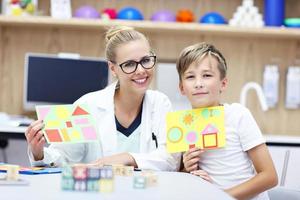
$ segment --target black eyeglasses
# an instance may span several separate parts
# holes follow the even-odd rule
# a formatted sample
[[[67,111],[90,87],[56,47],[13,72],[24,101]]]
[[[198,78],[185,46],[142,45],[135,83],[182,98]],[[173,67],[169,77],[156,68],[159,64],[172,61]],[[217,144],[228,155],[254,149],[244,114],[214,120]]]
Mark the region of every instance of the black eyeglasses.
[[[154,55],[150,56],[147,56],[143,57],[140,61],[136,62],[138,61],[131,60],[124,62],[120,64],[119,65],[124,73],[129,74],[134,73],[137,69],[139,63],[144,69],[149,69],[153,68],[156,62],[156,56]]]

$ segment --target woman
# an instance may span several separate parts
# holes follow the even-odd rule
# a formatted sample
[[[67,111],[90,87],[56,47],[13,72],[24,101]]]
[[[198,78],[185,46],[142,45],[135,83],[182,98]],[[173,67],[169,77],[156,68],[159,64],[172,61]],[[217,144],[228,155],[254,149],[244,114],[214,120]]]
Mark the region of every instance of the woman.
[[[97,123],[100,136],[100,141],[96,143],[74,144],[53,144],[48,148],[44,147],[45,140],[41,131],[43,125],[41,121],[37,121],[31,124],[26,132],[26,136],[29,146],[29,155],[32,165],[49,165],[60,166],[64,163],[87,163],[92,162],[97,165],[110,164],[120,164],[129,165],[143,169],[166,170],[177,170],[179,159],[174,155],[168,154],[165,149],[165,140],[166,136],[165,125],[165,114],[171,110],[171,104],[168,98],[160,92],[148,90],[150,84],[153,76],[156,57],[151,50],[149,42],[143,34],[129,27],[116,27],[109,30],[106,36],[106,56],[112,75],[116,77],[118,81],[113,83],[103,90],[90,93],[85,95],[75,102],[77,104],[88,104],[91,109],[91,112]]]

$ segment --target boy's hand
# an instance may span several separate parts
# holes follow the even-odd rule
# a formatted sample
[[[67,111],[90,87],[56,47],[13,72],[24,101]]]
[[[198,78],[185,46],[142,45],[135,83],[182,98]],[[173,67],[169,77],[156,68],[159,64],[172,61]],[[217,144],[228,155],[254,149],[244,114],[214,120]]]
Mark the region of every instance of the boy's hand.
[[[194,148],[190,149],[186,152],[183,155],[183,162],[185,171],[189,172],[193,171],[198,170],[198,163],[200,159],[200,156],[204,151],[198,148]]]
[[[41,130],[44,126],[42,120],[39,120],[32,122],[25,132],[25,136],[32,153],[35,161],[41,160],[44,158],[44,154],[43,150],[45,142],[45,139]]]
[[[206,171],[202,170],[195,170],[197,171],[192,171],[191,174],[196,175],[207,181],[211,183],[214,182],[212,180]]]

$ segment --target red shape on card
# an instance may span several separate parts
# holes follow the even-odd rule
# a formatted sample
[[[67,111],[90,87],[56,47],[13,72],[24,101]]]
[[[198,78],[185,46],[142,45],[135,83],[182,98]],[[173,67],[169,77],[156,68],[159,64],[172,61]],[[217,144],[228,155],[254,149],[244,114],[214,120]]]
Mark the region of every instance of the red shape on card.
[[[71,121],[67,121],[66,124],[66,125],[68,128],[73,127],[72,124],[72,122]]]
[[[51,142],[62,142],[62,139],[59,133],[59,130],[55,129],[49,129],[45,130],[45,132],[50,143]]]
[[[85,115],[90,114],[88,112],[83,109],[79,106],[77,106],[72,115],[74,116],[75,115]]]

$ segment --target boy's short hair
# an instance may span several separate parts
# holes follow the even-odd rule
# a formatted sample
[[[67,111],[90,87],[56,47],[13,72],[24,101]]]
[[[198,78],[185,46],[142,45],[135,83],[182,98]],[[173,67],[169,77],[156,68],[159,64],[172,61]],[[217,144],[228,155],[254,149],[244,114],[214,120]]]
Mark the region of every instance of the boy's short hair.
[[[202,59],[208,55],[211,56],[211,55],[215,57],[218,61],[218,68],[220,72],[220,78],[222,79],[226,77],[227,66],[226,61],[224,57],[219,50],[214,47],[213,45],[203,42],[204,43],[198,43],[187,47],[181,51],[179,58],[177,61],[176,65],[179,77],[180,82],[182,77],[182,76],[191,64],[197,60],[201,60]]]

